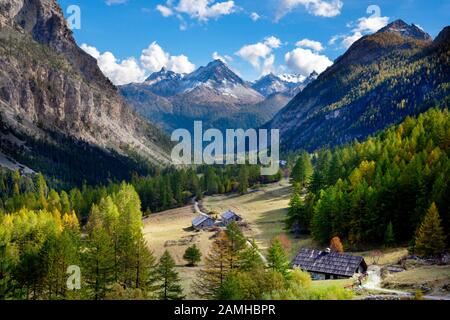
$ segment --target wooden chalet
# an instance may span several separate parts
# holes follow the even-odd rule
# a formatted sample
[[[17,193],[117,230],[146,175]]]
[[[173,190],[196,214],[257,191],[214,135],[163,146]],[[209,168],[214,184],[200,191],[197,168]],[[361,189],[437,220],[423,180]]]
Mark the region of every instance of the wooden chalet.
[[[363,257],[351,255],[346,253],[330,252],[329,249],[324,251],[304,248],[302,248],[293,261],[292,265],[310,273],[313,280],[338,279],[349,278],[356,274],[364,274],[367,270],[367,265]]]
[[[229,210],[224,213],[223,213],[221,217],[222,225],[225,226],[226,226],[233,221],[237,222],[242,221],[242,217],[239,216],[239,215],[232,211]]]
[[[212,218],[207,215],[203,214],[201,214],[192,220],[192,227],[197,230],[200,230],[214,226],[215,222]]]

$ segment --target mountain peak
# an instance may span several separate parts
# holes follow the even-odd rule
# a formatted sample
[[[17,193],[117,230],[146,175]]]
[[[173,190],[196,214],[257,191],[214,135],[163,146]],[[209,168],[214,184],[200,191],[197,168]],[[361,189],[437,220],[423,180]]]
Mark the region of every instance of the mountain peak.
[[[317,78],[319,74],[314,70],[308,77],[309,78]]]
[[[444,48],[449,48],[450,46],[450,26],[447,26],[440,32],[436,38],[435,37],[434,44],[435,46],[439,45],[443,47]]]
[[[226,64],[220,59],[216,59],[212,61],[205,67],[222,67],[222,66],[226,67]]]
[[[394,21],[378,31],[378,33],[389,32],[395,33],[403,37],[412,38],[419,40],[432,40],[432,37],[415,24],[408,25],[405,21],[399,19]]]
[[[160,71],[152,73],[145,81],[146,82],[154,82],[152,83],[159,82],[165,80],[170,80],[174,79],[179,78],[182,76],[170,70],[168,70],[164,67],[162,67]]]
[[[219,83],[225,81],[233,83],[238,84],[244,85],[246,83],[236,74],[220,59],[216,59],[205,66],[203,66],[187,76],[186,78],[193,81],[196,81],[205,83],[209,81],[213,81]]]
[[[263,76],[258,80],[257,80],[258,82],[264,80],[264,79],[271,80],[282,80],[278,76],[272,73],[269,73]]]

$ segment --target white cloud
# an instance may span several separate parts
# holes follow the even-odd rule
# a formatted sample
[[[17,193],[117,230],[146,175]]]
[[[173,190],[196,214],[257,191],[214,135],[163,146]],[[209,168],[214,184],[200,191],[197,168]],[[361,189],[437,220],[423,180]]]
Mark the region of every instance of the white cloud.
[[[389,18],[390,17],[375,16],[371,16],[369,17],[363,17],[359,19],[356,28],[353,29],[354,32],[368,33],[372,33],[376,32],[388,24]]]
[[[261,18],[259,14],[255,12],[253,12],[250,14],[250,18],[254,21],[256,22],[257,21]]]
[[[281,41],[277,38],[273,36],[265,38],[263,42],[259,42],[254,44],[247,45],[242,47],[236,54],[238,56],[250,63],[254,68],[261,70],[262,74],[265,74],[273,71],[274,67],[275,57],[272,53],[274,48],[275,50],[281,46]]]
[[[335,35],[333,36],[332,36],[328,42],[328,45],[335,45],[337,41],[338,41],[341,36],[339,35]]]
[[[275,56],[276,55],[272,54],[270,56],[265,59],[263,63],[261,75],[266,75],[270,73],[274,73],[275,71],[275,65],[274,67],[275,60]]]
[[[264,43],[265,44],[271,48],[275,49],[280,47],[281,43],[280,39],[277,38],[273,36],[269,36],[271,37],[266,37]]]
[[[124,60],[120,61],[110,52],[100,53],[95,47],[89,46],[86,44],[82,44],[81,47],[85,52],[89,54],[96,59],[99,67],[105,76],[109,78],[115,85],[121,85],[130,83],[135,82],[141,82],[145,79],[146,75],[144,70],[140,67],[137,61],[132,57],[128,58]]]
[[[218,17],[231,14],[235,12],[237,8],[235,5],[234,1],[229,1],[217,2],[214,0],[179,0],[177,5],[175,5],[173,0],[167,0],[166,6],[158,5],[157,8],[161,13],[165,17],[169,16],[169,9],[172,14],[175,11],[180,14],[185,14],[194,19],[204,22],[208,21],[210,19],[218,18]]]
[[[97,48],[90,46],[86,44],[82,44],[80,47],[81,49],[93,57],[93,58],[98,59],[100,56],[101,55]]]
[[[249,62],[253,67],[257,68],[261,67],[260,66],[261,59],[265,58],[272,52],[272,48],[263,43],[255,43],[257,44],[247,45],[241,48],[236,54],[243,59]]]
[[[147,70],[151,72],[155,72],[160,70],[163,66],[164,67],[169,70],[179,73],[189,73],[195,70],[195,65],[190,62],[188,58],[184,55],[172,56],[164,51],[155,41],[149,45],[149,47],[143,50],[140,59],[142,66]]]
[[[155,41],[149,45],[149,47],[143,50],[140,59],[141,63],[144,67],[146,69],[152,72],[158,71],[162,68],[167,66],[169,60],[169,56]]]
[[[279,0],[279,5],[278,10],[276,14],[276,19],[277,21],[298,6],[302,6],[311,14],[315,16],[328,17],[333,17],[339,15],[343,6],[343,2],[339,0]]]
[[[157,5],[156,8],[164,17],[168,17],[173,15],[173,13],[172,9],[163,5]]]
[[[188,57],[184,55],[179,55],[177,56],[170,56],[169,63],[168,61],[167,69],[177,73],[190,73],[194,71],[195,69],[195,65],[189,61]]]
[[[233,61],[232,57],[228,56],[229,55],[225,55],[223,56],[218,53],[219,52],[215,52],[212,54],[212,58],[215,60],[220,60],[225,63],[229,63],[229,62]]]
[[[285,61],[287,65],[293,72],[298,73],[304,76],[308,76],[314,71],[319,73],[323,72],[326,68],[332,65],[333,63],[328,57],[315,53],[309,49],[297,48],[292,51],[287,53],[285,56]]]
[[[154,72],[159,71],[163,67],[169,70],[179,73],[189,73],[195,70],[195,65],[190,62],[187,56],[184,55],[172,56],[164,51],[155,41],[149,47],[143,50],[140,59],[140,63],[133,57],[120,61],[110,52],[101,53],[94,47],[83,43],[80,48],[96,59],[99,67],[105,76],[109,78],[115,85],[121,85],[136,82],[143,82],[148,75],[148,72]]]
[[[363,35],[361,32],[358,31],[346,36],[343,36],[342,41],[342,46],[347,49],[355,42],[360,39]]]
[[[353,28],[351,33],[342,35],[336,35],[331,38],[329,42],[330,46],[334,44],[339,40],[341,40],[341,46],[347,49],[355,42],[365,35],[370,34],[376,32],[388,24],[389,20],[389,17],[384,16],[373,15],[369,17],[363,17],[358,19],[356,24]],[[349,23],[347,26],[351,28],[354,23]]]
[[[320,42],[308,39],[303,39],[299,41],[296,44],[297,47],[303,47],[312,49],[315,51],[319,52],[325,50]]]

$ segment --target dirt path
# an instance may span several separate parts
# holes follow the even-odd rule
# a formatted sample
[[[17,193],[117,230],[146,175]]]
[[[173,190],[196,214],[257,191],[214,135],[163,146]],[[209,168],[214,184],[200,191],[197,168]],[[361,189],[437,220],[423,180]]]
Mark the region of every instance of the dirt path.
[[[368,274],[367,278],[363,284],[362,287],[365,289],[373,291],[377,291],[394,295],[403,296],[409,296],[413,295],[411,293],[397,290],[386,289],[381,287],[381,267],[376,265],[371,265],[368,269],[367,274]]]
[[[381,287],[381,267],[376,265],[370,265],[367,272],[368,274],[366,281],[363,283],[362,287],[368,290],[374,291],[378,291],[381,293],[385,293],[393,296],[404,297],[412,297],[413,295],[412,293],[404,291],[387,289]],[[450,296],[423,295],[424,300],[450,300]]]

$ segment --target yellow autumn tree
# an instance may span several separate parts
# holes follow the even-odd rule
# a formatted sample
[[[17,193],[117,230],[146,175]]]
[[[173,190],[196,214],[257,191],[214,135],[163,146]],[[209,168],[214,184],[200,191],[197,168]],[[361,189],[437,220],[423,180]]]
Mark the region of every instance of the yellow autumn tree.
[[[438,209],[435,203],[433,202],[426,214],[417,232],[414,250],[416,254],[424,256],[435,256],[441,253],[445,250],[445,238],[444,231],[441,225],[441,220],[439,214]]]
[[[210,299],[214,299],[217,295],[219,289],[226,278],[230,270],[229,255],[230,255],[229,244],[229,239],[224,231],[220,231],[213,243],[209,254],[205,259],[205,265],[199,272],[196,280],[193,285],[193,290],[194,294],[201,298]]]

